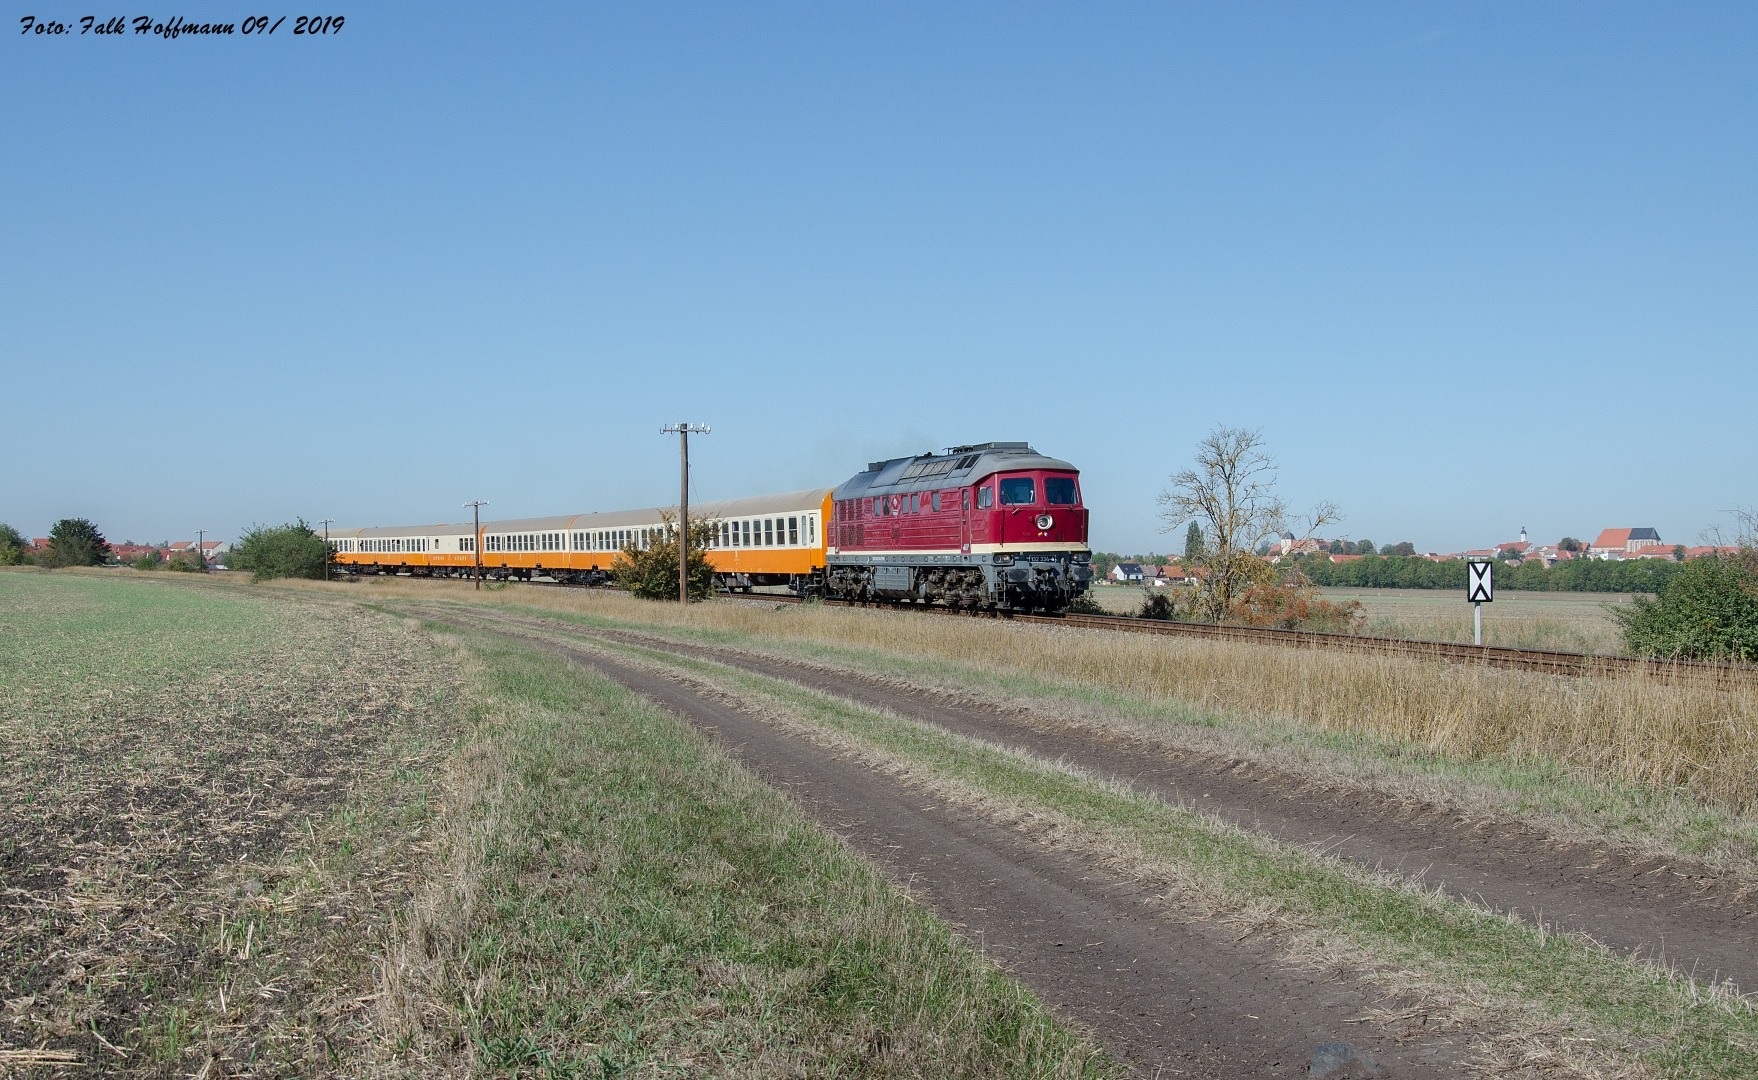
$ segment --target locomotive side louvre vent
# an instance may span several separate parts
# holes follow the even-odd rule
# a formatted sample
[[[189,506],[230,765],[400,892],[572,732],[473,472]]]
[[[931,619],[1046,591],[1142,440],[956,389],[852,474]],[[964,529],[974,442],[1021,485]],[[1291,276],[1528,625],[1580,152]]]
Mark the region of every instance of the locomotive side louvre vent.
[[[917,462],[906,469],[898,479],[905,480],[943,475],[954,470],[955,462],[951,459],[944,459],[937,461]]]

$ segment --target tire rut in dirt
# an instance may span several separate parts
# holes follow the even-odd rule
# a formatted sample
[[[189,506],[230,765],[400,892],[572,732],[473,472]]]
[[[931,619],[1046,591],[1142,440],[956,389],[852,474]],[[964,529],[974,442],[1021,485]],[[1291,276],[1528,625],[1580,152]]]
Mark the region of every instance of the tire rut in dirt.
[[[1013,831],[941,803],[932,795],[796,737],[641,667],[625,665],[597,654],[541,642],[580,665],[597,671],[686,719],[891,876],[1063,1016],[1091,1030],[1101,1046],[1144,1076],[1164,1068],[1202,1077],[1287,1077],[1305,1075],[1316,1046],[1347,1041],[1377,1057],[1390,1076],[1454,1077],[1470,1055],[1465,1034],[1409,1027],[1393,1036],[1358,1022],[1371,1007],[1403,1004],[1374,997],[1355,985],[1324,980],[1276,961],[1269,941],[1231,941],[1212,925],[1185,925],[1159,916],[1143,886],[1092,868],[1073,855],[1046,850]]]
[[[1585,932],[1615,951],[1657,958],[1704,978],[1728,979],[1749,990],[1758,990],[1758,902],[1745,887],[1699,866],[1553,840],[1536,828],[1515,823],[1467,820],[1441,806],[1411,803],[1366,790],[1322,787],[1299,775],[1250,761],[1187,751],[1125,733],[1107,734],[1006,708],[952,700],[945,693],[907,691],[885,680],[718,647],[693,647],[638,634],[600,632],[607,638],[728,664],[1055,761],[1062,761],[1287,842],[1308,846],[1363,866],[1422,876],[1424,884],[1531,920],[1542,916],[1546,928]]]

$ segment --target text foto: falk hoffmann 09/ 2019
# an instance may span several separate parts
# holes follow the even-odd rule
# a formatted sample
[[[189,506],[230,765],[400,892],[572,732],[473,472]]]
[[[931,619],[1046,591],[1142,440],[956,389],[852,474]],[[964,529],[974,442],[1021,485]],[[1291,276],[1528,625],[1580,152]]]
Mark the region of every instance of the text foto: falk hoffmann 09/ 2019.
[[[169,40],[184,37],[241,36],[268,36],[283,28],[287,16],[272,17],[264,15],[248,16],[236,22],[203,22],[186,20],[182,17],[158,18],[148,15],[103,17],[87,15],[66,22],[27,15],[19,19],[22,34],[44,37],[96,36],[103,37],[149,35]],[[291,32],[293,36],[338,35],[346,22],[342,15],[302,15],[294,18]]]

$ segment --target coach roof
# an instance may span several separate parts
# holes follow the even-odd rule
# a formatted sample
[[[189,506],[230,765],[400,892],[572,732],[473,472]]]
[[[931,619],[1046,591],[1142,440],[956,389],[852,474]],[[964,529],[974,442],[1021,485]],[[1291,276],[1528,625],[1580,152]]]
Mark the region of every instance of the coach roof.
[[[998,471],[1050,470],[1079,472],[1070,462],[1041,455],[1025,442],[991,442],[950,448],[943,454],[925,453],[921,455],[871,463],[866,471],[851,478],[835,490],[834,498],[843,499],[955,487],[974,483]]]

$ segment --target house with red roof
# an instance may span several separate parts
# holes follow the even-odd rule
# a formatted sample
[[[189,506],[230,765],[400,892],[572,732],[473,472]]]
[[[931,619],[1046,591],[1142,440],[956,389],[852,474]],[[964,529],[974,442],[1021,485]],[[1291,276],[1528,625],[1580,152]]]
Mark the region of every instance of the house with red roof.
[[[1589,546],[1590,554],[1600,558],[1616,558],[1625,555],[1633,555],[1645,548],[1664,546],[1657,531],[1650,527],[1638,528],[1607,528]]]

